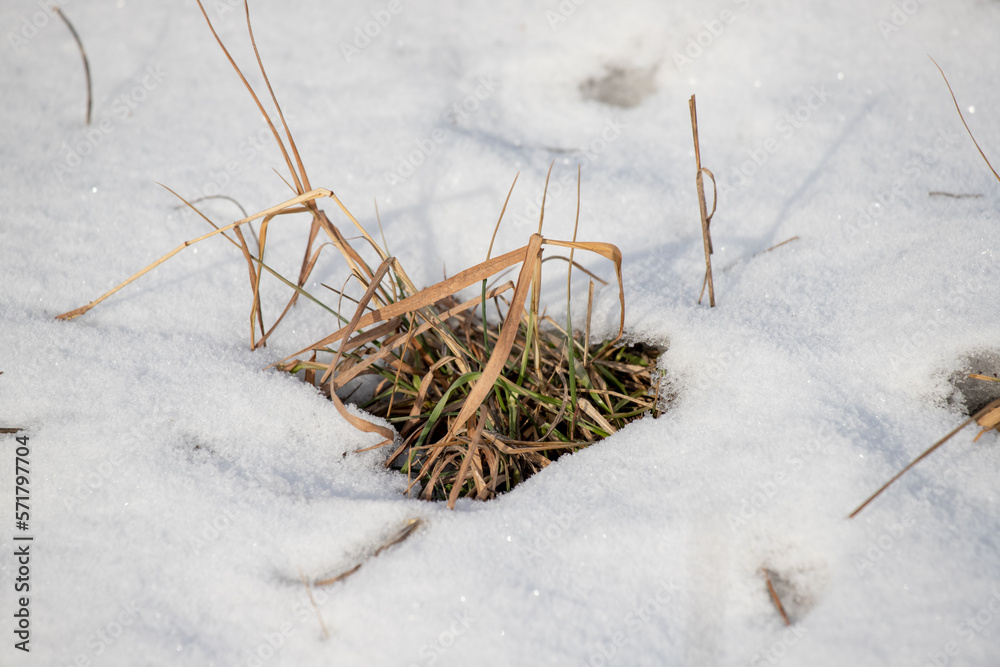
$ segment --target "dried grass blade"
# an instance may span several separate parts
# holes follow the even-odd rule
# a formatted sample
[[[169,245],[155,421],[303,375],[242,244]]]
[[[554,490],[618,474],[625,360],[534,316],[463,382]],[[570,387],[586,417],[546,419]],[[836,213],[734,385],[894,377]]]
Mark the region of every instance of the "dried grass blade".
[[[1000,399],[992,402],[979,412],[976,422],[983,430],[974,438],[974,442],[987,432],[994,429],[1000,430]]]
[[[402,300],[365,314],[358,323],[358,328],[365,328],[376,322],[407,314],[425,306],[433,304],[454,293],[523,260],[527,246],[523,247],[477,265],[433,286],[421,290]],[[286,357],[282,362],[297,356],[325,346],[343,339],[345,330],[341,329],[308,347]]]
[[[292,151],[296,159],[303,189],[307,190],[311,189],[308,177],[295,143],[278,101],[275,95],[264,67],[256,43],[251,23],[248,2],[244,0],[246,19],[249,38],[261,73],[277,112]],[[284,153],[286,148],[281,143],[281,148]]]
[[[946,442],[969,424],[991,414],[996,413],[1000,418],[1000,398],[987,405],[935,443],[916,458],[881,487],[858,507],[848,515],[848,519],[853,518],[892,484],[914,466]]]
[[[63,21],[70,31],[79,49],[84,66],[87,91],[86,124],[90,125],[92,116],[92,86],[91,73],[89,65],[89,61],[81,39],[75,28],[63,12],[59,6],[53,6],[52,11]]]
[[[251,314],[252,342],[254,338],[253,330],[255,313],[261,321],[260,321],[262,340],[258,343],[254,343],[254,350],[258,347],[262,347],[266,344],[264,338],[265,334],[260,296],[259,289],[260,291],[261,267],[262,266],[266,243],[268,225],[274,216],[266,216],[262,221],[259,235],[258,266],[253,288],[253,302]]]
[[[614,265],[619,289],[620,315],[619,331],[611,342],[612,344],[621,338],[624,330],[625,304],[622,273],[622,255],[620,249],[613,244],[601,242],[570,242],[546,239],[542,243],[558,246],[581,249],[596,253],[612,261]]]
[[[331,197],[341,210],[361,233],[378,255],[383,262],[390,257],[374,240],[367,231],[339,199],[334,193]]]
[[[411,334],[399,334],[391,343],[387,341],[377,353],[369,356],[361,363],[334,379],[334,387],[341,386],[355,377],[374,363],[384,358],[401,345],[405,343],[404,337]],[[442,314],[441,319],[445,319],[477,305],[481,298],[477,296],[461,304]],[[434,326],[435,322],[426,322],[412,331],[412,336],[418,336]],[[494,293],[501,293],[513,286],[509,284],[495,289]],[[342,346],[345,352],[357,346],[350,341]],[[320,382],[325,383],[335,367],[331,364],[330,369]],[[447,357],[465,366],[458,356]],[[466,366],[465,372],[469,372]]]
[[[380,546],[375,552],[373,557],[377,557],[385,550],[402,542],[410,537],[422,524],[421,518],[414,518],[408,520],[404,527],[392,537]]]
[[[462,424],[469,420],[475,410],[482,404],[505,365],[516,336],[532,276],[539,258],[543,238],[535,233],[522,251],[522,267],[511,302],[511,306],[492,355],[483,370],[482,375],[472,388],[455,423]],[[451,430],[445,440],[452,440],[455,434]]]
[[[238,226],[266,216],[278,213],[284,209],[311,200],[332,194],[329,190],[321,189],[316,189],[258,213],[235,222],[193,239],[185,242],[146,267],[87,305],[81,307],[57,316],[56,319],[69,320],[84,314],[120,290],[163,263],[189,246],[216,235],[221,234]]]
[[[932,61],[941,74],[945,81],[956,109],[965,128],[980,154],[998,181],[1000,181],[1000,176],[994,168],[979,145],[967,124],[958,103],[954,93],[942,69],[931,56]]]
[[[329,396],[340,414],[350,423],[364,432],[374,432],[382,435],[389,443],[395,438],[392,430],[375,424],[351,414],[341,400],[337,396],[335,391],[331,391]],[[364,307],[373,294],[378,284],[391,267],[391,262],[387,260],[382,262],[373,279],[372,283],[360,301],[354,316],[349,324],[344,328],[345,338],[349,338],[358,325],[359,321],[363,318]],[[330,370],[337,367],[343,355],[344,349],[341,345],[331,363]],[[330,371],[324,377],[324,383],[326,377]]]
[[[240,242],[240,248],[247,263],[250,281],[251,289],[254,295],[250,318],[251,324],[251,350],[257,349],[257,343],[255,339],[254,326],[254,313],[256,312],[257,318],[262,335],[264,334],[264,326],[262,312],[259,306],[259,294],[256,288],[259,284],[259,275],[257,271],[254,267],[253,258],[250,252],[241,229],[237,227],[233,229]]]
[[[613,434],[617,431],[586,398],[580,397],[578,401],[583,412],[587,415],[603,430],[609,435]]]
[[[453,510],[460,491],[468,474],[470,465],[477,452],[478,444],[481,437],[486,422],[487,410],[482,410],[479,420],[465,454],[457,478],[453,481],[451,491],[448,498],[448,508]]]
[[[790,626],[791,623],[785,611],[784,607],[776,590],[772,583],[770,572],[765,568],[762,569],[771,598],[775,606],[782,618],[786,626]]]
[[[201,0],[196,0],[209,28],[217,42],[253,99],[279,145],[280,150],[292,175],[295,182],[295,191],[301,194],[307,190],[303,186],[295,169],[292,164],[290,157],[282,139],[271,119],[258,97],[217,33],[203,5]]]

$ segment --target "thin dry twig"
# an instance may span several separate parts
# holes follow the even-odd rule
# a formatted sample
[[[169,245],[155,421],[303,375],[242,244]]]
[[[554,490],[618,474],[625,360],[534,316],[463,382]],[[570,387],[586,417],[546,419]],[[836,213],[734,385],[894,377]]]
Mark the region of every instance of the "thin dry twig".
[[[411,536],[423,523],[420,518],[413,518],[408,520],[404,526],[375,550],[371,555],[347,570],[333,577],[328,578],[315,582],[314,586],[327,586],[343,580],[357,572],[362,566],[373,558],[377,557],[385,550],[402,542]]]
[[[304,574],[300,568],[299,573],[300,579],[306,590],[311,604],[319,622],[324,638],[329,640],[330,634],[313,595],[312,590]]]
[[[959,194],[941,191],[930,191],[928,196],[941,196],[958,199],[971,198],[980,198],[984,195],[975,193],[969,194]]]
[[[956,109],[965,128],[980,154],[998,181],[1000,181],[1000,174],[995,170],[976,140],[968,126],[960,108],[952,88],[943,70],[933,58],[929,56],[932,61],[944,79]]]
[[[925,458],[972,422],[978,422],[984,429],[983,433],[1000,425],[1000,399],[993,401],[977,412],[927,449],[888,481],[852,512],[848,515],[848,519],[853,518],[892,484],[915,465]]]
[[[62,20],[68,28],[77,44],[84,65],[87,91],[86,124],[90,125],[92,116],[92,87],[91,74],[87,55],[81,39],[75,28],[58,5],[51,8]]]
[[[244,218],[231,224],[185,242],[149,265],[87,305],[81,307],[57,316],[57,319],[69,320],[81,316],[117,292],[191,245],[213,236],[228,231],[248,222],[264,217],[280,213],[302,202],[325,196],[331,196],[333,192],[323,189],[316,189],[258,213]]]
[[[768,248],[760,253],[761,254],[767,253],[794,241],[798,240],[799,236],[796,235],[779,243]]]
[[[782,618],[786,626],[790,626],[791,624],[780,598],[772,583],[770,571],[766,568],[762,568],[762,569],[771,598],[774,604]]]
[[[695,95],[692,94],[689,100],[696,164],[696,183],[698,195],[705,254],[706,270],[703,282],[702,293],[707,283],[709,294],[710,307],[715,307],[715,297],[711,263],[711,257],[713,250],[710,232],[710,224],[716,210],[717,202],[717,192],[714,175],[710,170],[702,167],[700,155],[700,144],[698,130]],[[704,182],[703,177],[707,173],[713,184],[713,203],[711,212],[708,211],[704,189]]]

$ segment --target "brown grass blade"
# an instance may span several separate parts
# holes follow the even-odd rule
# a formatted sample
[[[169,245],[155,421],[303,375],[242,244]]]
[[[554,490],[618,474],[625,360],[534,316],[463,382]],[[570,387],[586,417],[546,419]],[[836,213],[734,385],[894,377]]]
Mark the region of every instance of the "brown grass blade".
[[[86,122],[87,126],[91,123],[92,113],[92,86],[91,73],[89,65],[89,61],[81,39],[75,28],[63,12],[59,6],[53,6],[52,11],[63,21],[70,31],[78,47],[84,66],[87,91]]]
[[[256,349],[256,344],[254,332],[254,313],[256,312],[262,335],[264,331],[264,326],[262,312],[259,306],[259,294],[257,288],[259,284],[259,277],[253,263],[253,259],[241,229],[237,226],[234,231],[240,242],[240,247],[248,267],[251,289],[254,295],[250,318],[251,322],[251,349]]]
[[[306,191],[295,169],[282,139],[269,115],[255,92],[217,33],[203,5],[201,0],[196,0],[199,7],[213,36],[253,99],[259,111],[264,118],[277,142],[295,183],[295,191],[300,194]]]
[[[777,610],[781,616],[786,626],[790,626],[791,624],[780,598],[772,582],[770,572],[765,568],[762,569],[771,598]]]
[[[709,292],[710,307],[715,307],[714,286],[711,263],[711,256],[713,252],[710,230],[710,223],[716,209],[717,201],[717,193],[714,176],[710,170],[703,168],[700,157],[700,146],[696,107],[696,98],[693,94],[689,99],[689,103],[697,169],[696,176],[696,185],[698,195],[705,253],[706,269],[703,287],[707,284]],[[704,190],[703,173],[709,175],[713,183],[713,205],[711,213],[708,212]]]
[[[453,440],[455,435],[454,429],[468,421],[474,412],[482,403],[505,364],[516,336],[532,276],[539,258],[543,239],[539,234],[533,234],[527,246],[523,249],[522,266],[508,313],[490,360],[483,369],[481,377],[474,384],[453,426],[445,440]]]
[[[57,316],[56,319],[69,320],[84,314],[105,300],[112,295],[163,263],[189,246],[208,238],[228,231],[238,226],[266,216],[275,214],[305,201],[309,201],[332,194],[329,190],[320,188],[298,196],[283,203],[242,219],[193,239],[185,242],[146,267],[97,299],[84,306]]]
[[[439,301],[470,285],[523,260],[525,251],[529,246],[523,247],[479,264],[399,301],[373,311],[363,316],[358,323],[357,328],[365,328],[375,323],[410,313]],[[287,361],[302,354],[321,348],[338,341],[345,337],[343,328],[309,346],[285,358],[278,363]]]
[[[312,590],[301,570],[299,570],[300,579],[306,589],[308,597],[318,620],[325,639],[330,639],[330,634],[313,595]]]
[[[545,239],[544,244],[587,250],[600,255],[612,261],[614,265],[619,288],[620,314],[619,330],[612,343],[620,339],[624,330],[625,306],[622,272],[622,258],[621,251],[613,244],[601,242],[570,242]]]
[[[991,430],[995,429],[1000,431],[1000,399],[992,402],[979,412],[976,421],[983,430],[974,438],[974,442],[978,440],[981,436]]]
[[[486,422],[487,412],[484,408],[481,412],[479,420],[461,464],[458,476],[453,484],[448,499],[448,508],[453,510],[459,494],[469,471],[470,465],[477,454],[477,448]]]
[[[372,281],[367,290],[360,300],[354,316],[349,324],[341,330],[345,332],[343,337],[346,341],[358,326],[359,321],[363,318],[365,306],[377,289],[378,284],[391,268],[392,260],[384,260],[375,273]],[[387,441],[392,442],[395,436],[391,429],[375,424],[351,414],[341,400],[337,396],[335,391],[330,391],[330,398],[342,416],[359,429],[366,432],[374,432],[383,436]],[[341,344],[330,367],[332,369],[337,367],[344,353],[344,346]],[[326,374],[323,381],[325,382]]]
[[[965,421],[931,446],[887,482],[852,512],[848,515],[848,519],[853,518],[892,484],[904,474],[972,422],[976,422],[985,417],[996,415],[1000,424],[1000,398],[989,404]]]
[[[979,145],[967,124],[958,103],[952,88],[945,75],[942,69],[934,59],[929,56],[932,61],[943,77],[950,93],[955,107],[966,130],[980,154],[998,181],[1000,181],[1000,176],[994,168]]]
[[[245,12],[249,38],[261,73],[286,135],[291,149],[295,157],[303,189],[308,190],[312,189],[305,169],[291,133],[262,62],[252,29],[248,1],[244,0]]]
[[[410,330],[405,334],[400,334],[392,341],[386,341],[378,352],[369,356],[362,362],[354,366],[349,370],[339,374],[333,380],[333,389],[339,388],[361,373],[373,364],[384,358],[406,342],[405,338],[409,336],[418,336],[435,326],[436,322],[426,322],[416,328]],[[443,313],[439,319],[444,320],[481,303],[481,296],[477,296]],[[513,288],[512,282],[488,292],[488,299]],[[355,343],[352,339],[343,346],[345,352],[356,347],[364,342]],[[335,364],[331,363],[328,370],[321,380],[324,384],[335,369]],[[450,356],[445,358],[461,361],[457,356]],[[394,318],[397,323],[399,318]]]

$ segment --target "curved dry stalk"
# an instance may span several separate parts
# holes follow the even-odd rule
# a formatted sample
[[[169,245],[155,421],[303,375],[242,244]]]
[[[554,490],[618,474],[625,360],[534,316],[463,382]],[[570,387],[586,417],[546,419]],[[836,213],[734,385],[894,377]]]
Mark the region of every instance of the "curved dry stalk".
[[[391,429],[367,421],[350,413],[334,391],[330,391],[330,397],[338,411],[346,420],[361,431],[377,433],[390,443],[394,440],[394,433]],[[372,281],[365,293],[360,300],[355,314],[350,323],[343,329],[345,342],[358,327],[358,323],[362,318],[365,306],[375,292],[381,279],[386,275],[391,267],[391,260],[384,260],[376,271]],[[339,363],[344,351],[344,344],[339,347],[330,368],[335,368]]]
[[[203,5],[201,0],[196,0],[199,7],[213,36],[253,99],[258,109],[264,118],[277,142],[295,183],[295,191],[301,194],[305,191],[282,139],[270,117],[259,98],[217,33]]]
[[[965,128],[980,154],[998,181],[1000,181],[1000,176],[994,168],[979,145],[967,124],[958,103],[954,93],[942,69],[932,57],[928,56],[941,74],[944,79],[956,109]]]
[[[56,319],[69,320],[81,316],[105,300],[112,295],[163,263],[189,246],[208,238],[225,232],[244,224],[263,217],[280,213],[284,210],[293,206],[322,197],[332,195],[331,191],[319,188],[298,196],[283,203],[242,219],[193,239],[185,242],[152,263],[97,299],[86,305],[56,316]]]
[[[305,169],[296,145],[282,111],[262,62],[252,29],[248,1],[244,0],[246,20],[249,38],[261,73],[284,130],[291,149],[295,157],[301,179],[302,187],[307,190],[312,189]],[[282,151],[285,148],[282,143]]]
[[[89,61],[81,39],[75,28],[58,5],[51,8],[55,14],[61,18],[70,31],[77,45],[81,55],[85,71],[87,94],[86,121],[87,126],[91,123],[92,113],[92,86],[91,73],[89,65]]]

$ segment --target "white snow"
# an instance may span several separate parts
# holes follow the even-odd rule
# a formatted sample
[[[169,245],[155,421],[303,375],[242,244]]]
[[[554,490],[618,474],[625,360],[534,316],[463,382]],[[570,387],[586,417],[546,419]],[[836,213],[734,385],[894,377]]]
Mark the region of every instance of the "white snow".
[[[852,522],[844,516],[909,460],[967,417],[947,378],[966,369],[968,355],[1000,353],[1000,186],[976,151],[928,54],[944,67],[977,141],[1000,167],[999,3],[985,0],[622,2],[251,2],[257,42],[314,186],[332,188],[374,235],[376,199],[389,247],[422,286],[482,260],[509,183],[521,172],[494,255],[521,246],[535,229],[545,171],[555,158],[544,232],[555,239],[572,236],[577,164],[583,164],[580,239],[614,242],[623,250],[628,333],[669,347],[661,361],[678,399],[660,419],[641,419],[605,441],[562,460],[489,504],[461,500],[456,510],[404,497],[405,479],[381,467],[387,452],[353,453],[375,441],[346,424],[327,401],[297,380],[263,368],[335,329],[332,316],[302,300],[264,351],[249,352],[247,269],[238,251],[219,238],[190,248],[76,321],[53,317],[88,302],[183,241],[209,230],[156,183],[191,198],[220,191],[256,212],[290,198],[276,145],[192,2],[63,2],[87,48],[94,79],[94,119],[84,126],[85,88],[79,55],[66,27],[30,0],[6,0],[0,8],[0,276],[0,426],[23,426],[31,444],[31,654],[15,650],[15,436],[0,436],[0,664],[5,665],[794,665],[1000,665],[1000,453],[995,432],[973,444],[971,427],[915,468]],[[697,94],[702,160],[721,183],[713,229],[717,308],[695,304],[704,266],[687,102]],[[218,31],[263,94],[236,0],[206,3]],[[328,639],[299,579],[331,577],[361,561],[414,516],[425,522],[415,534],[316,596]],[[291,217],[274,222],[268,256],[291,276],[297,271],[308,223]],[[616,70],[648,94],[628,109],[584,98]],[[616,289],[599,289],[594,324],[605,335],[617,324]],[[340,286],[347,272],[331,250],[310,284]],[[768,567],[795,623],[785,628],[766,590]],[[219,223],[240,218],[235,205],[216,199],[203,207]],[[566,279],[550,269],[546,297],[558,306]],[[288,294],[275,282],[265,291],[273,317]],[[346,49],[367,26],[375,36],[355,54]],[[323,206],[349,236],[351,226],[329,202]],[[610,278],[603,261],[577,254],[588,266]],[[928,196],[931,191],[983,195],[974,199]],[[800,239],[766,254],[756,254],[795,235]]]

